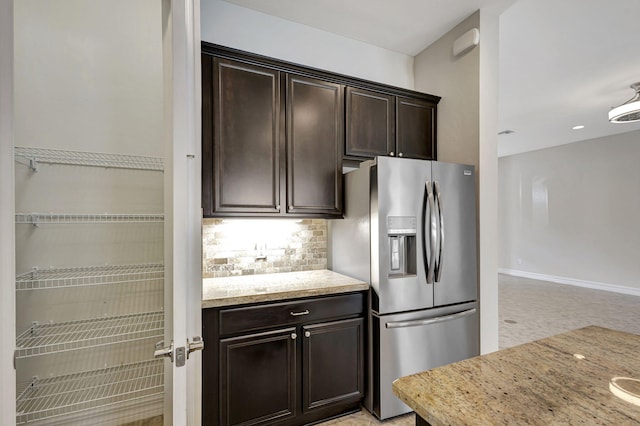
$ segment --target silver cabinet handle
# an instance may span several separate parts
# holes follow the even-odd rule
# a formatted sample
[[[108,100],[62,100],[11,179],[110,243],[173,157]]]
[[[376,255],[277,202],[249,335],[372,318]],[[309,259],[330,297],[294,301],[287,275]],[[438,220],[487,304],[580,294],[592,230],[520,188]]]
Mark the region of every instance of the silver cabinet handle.
[[[435,281],[439,282],[441,277],[443,256],[444,234],[443,216],[442,207],[441,195],[438,181],[434,181],[435,194],[436,202],[437,200],[439,227],[439,236],[438,259],[435,265]]]
[[[394,151],[392,151],[388,154],[391,156],[394,156],[395,155]]]
[[[437,237],[436,222],[434,204],[434,197],[431,182],[426,180],[425,185],[425,189],[427,196],[427,201],[424,206],[425,212],[424,212],[423,235],[423,246],[424,258],[426,263],[427,275],[426,279],[428,284],[432,284],[434,281],[435,257],[435,241]],[[427,236],[429,241],[430,253],[428,257],[426,252]],[[428,218],[426,211],[428,203],[429,213]]]
[[[308,331],[305,331],[305,337],[309,338],[311,335],[312,334]]]
[[[291,333],[291,339],[294,340],[297,338],[297,334],[295,333]]]
[[[474,314],[476,311],[476,307],[468,310],[445,316],[425,319],[421,319],[409,321],[393,322],[389,322],[385,324],[385,328],[400,328],[417,326],[428,325],[462,318]]]
[[[276,206],[275,204],[275,209],[279,211],[280,210],[280,206],[278,203]]]
[[[398,154],[398,157],[402,157],[403,155],[402,151],[401,153],[400,151]]]
[[[306,311],[296,312],[292,312],[291,310],[290,315],[293,316],[299,316],[308,315],[310,313],[309,310],[304,310]]]

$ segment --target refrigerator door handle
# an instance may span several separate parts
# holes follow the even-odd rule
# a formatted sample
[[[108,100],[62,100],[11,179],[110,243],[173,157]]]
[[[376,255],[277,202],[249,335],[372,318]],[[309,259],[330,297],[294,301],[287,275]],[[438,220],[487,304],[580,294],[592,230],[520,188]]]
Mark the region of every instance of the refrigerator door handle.
[[[476,308],[472,308],[464,311],[449,315],[434,318],[422,319],[407,321],[391,322],[387,322],[385,325],[386,328],[402,328],[435,324],[465,317],[476,313]]]
[[[437,237],[436,222],[433,191],[431,182],[426,180],[425,185],[426,200],[424,206],[423,219],[423,255],[425,264],[425,268],[427,272],[426,277],[427,284],[431,284],[434,282],[435,258],[435,242]],[[429,241],[430,252],[428,254],[426,249],[427,245],[427,238]]]
[[[435,272],[435,281],[440,282],[442,267],[443,255],[444,235],[443,212],[442,206],[441,195],[440,189],[438,181],[434,181],[434,189],[437,207],[437,211],[439,224],[439,235],[438,254],[438,258],[434,266]]]

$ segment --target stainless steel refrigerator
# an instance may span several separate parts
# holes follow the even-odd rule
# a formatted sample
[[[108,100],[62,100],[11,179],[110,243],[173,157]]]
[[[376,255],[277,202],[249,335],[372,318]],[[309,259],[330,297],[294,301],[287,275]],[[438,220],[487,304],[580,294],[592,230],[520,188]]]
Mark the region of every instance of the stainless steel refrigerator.
[[[345,175],[345,219],[329,221],[330,269],[369,282],[368,383],[365,400],[365,407],[382,420],[412,411],[392,394],[392,382],[397,378],[468,358],[479,354],[479,334],[477,294],[476,219],[475,176],[474,166],[388,157],[377,157]]]

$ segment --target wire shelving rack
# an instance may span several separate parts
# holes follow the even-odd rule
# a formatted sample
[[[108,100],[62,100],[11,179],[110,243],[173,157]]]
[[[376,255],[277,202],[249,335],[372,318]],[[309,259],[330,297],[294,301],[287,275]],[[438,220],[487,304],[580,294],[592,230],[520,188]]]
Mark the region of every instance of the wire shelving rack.
[[[36,226],[44,224],[96,224],[100,223],[104,224],[111,223],[160,223],[164,221],[164,215],[160,214],[111,214],[107,213],[103,214],[73,214],[51,213],[15,213],[16,224],[31,224]]]
[[[15,147],[14,152],[15,158],[24,162],[33,170],[37,172],[39,163],[72,165],[127,169],[141,170],[162,171],[164,170],[163,158],[129,155],[101,153],[77,151],[40,148],[26,147]]]
[[[151,399],[162,400],[164,388],[163,360],[153,360],[61,376],[42,378],[35,378],[23,388],[18,390],[16,424],[23,424],[97,408],[105,407],[134,400]]]
[[[162,311],[147,313],[133,314],[103,318],[44,324],[35,323],[17,337],[15,355],[16,359],[107,345],[153,338],[162,339],[164,331],[164,315]]]
[[[164,279],[164,268],[162,263],[150,264],[110,265],[72,268],[55,268],[43,270],[35,269],[29,272],[21,274],[16,277],[16,290],[34,290],[99,285],[105,285],[123,283],[135,283],[155,281]]]

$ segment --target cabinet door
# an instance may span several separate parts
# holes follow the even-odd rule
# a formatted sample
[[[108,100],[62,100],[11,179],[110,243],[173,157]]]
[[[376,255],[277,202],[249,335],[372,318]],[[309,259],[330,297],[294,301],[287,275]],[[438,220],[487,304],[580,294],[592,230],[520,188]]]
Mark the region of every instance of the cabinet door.
[[[346,125],[345,156],[349,157],[372,158],[378,155],[382,156],[393,155],[395,150],[395,96],[367,90],[347,87],[346,92]]]
[[[325,407],[329,405],[359,400],[363,397],[364,381],[364,370],[363,318],[350,319],[302,327],[303,335],[303,410],[308,411]]]
[[[286,104],[287,120],[287,213],[315,213],[337,216],[342,215],[342,149],[344,121],[342,85],[290,74],[287,78]]]
[[[297,396],[296,387],[296,328],[288,328],[275,331],[260,333],[220,340],[220,424],[225,426],[244,424],[258,425],[269,424],[295,417]]]
[[[213,69],[209,73],[205,59],[211,62],[211,56],[203,55],[203,205],[205,216],[221,213],[278,213],[280,203],[280,116],[281,112],[279,72],[272,69],[220,58],[213,58]]]
[[[436,104],[422,100],[403,97],[398,97],[396,105],[397,107],[397,126],[396,135],[397,155],[401,157],[424,159],[436,159],[436,148],[435,144],[436,138]]]

